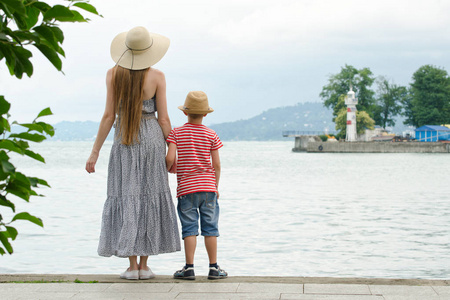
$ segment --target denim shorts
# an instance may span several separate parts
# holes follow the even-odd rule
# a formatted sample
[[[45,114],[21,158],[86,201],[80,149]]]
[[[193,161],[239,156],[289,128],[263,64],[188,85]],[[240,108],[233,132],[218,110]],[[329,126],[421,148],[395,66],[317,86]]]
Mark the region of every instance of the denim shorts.
[[[216,193],[212,192],[197,192],[193,193],[187,194],[178,198],[177,210],[182,227],[182,237],[183,239],[188,236],[198,236],[198,222],[200,217],[201,235],[206,236],[219,236],[218,226],[219,214],[219,206]]]

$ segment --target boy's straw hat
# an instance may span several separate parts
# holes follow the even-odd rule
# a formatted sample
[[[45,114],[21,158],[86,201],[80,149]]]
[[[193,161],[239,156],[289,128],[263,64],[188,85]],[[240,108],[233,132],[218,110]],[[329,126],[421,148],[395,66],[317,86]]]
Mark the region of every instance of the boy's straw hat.
[[[112,41],[110,50],[112,58],[116,64],[127,69],[134,70],[140,70],[145,69],[157,63],[166,53],[170,44],[170,40],[168,38],[158,34],[149,32],[143,27],[139,26],[132,29],[127,32],[120,33]]]
[[[210,113],[214,111],[209,105],[207,96],[204,92],[200,91],[193,91],[189,92],[186,98],[184,105],[177,107],[181,110],[189,114],[205,114]]]

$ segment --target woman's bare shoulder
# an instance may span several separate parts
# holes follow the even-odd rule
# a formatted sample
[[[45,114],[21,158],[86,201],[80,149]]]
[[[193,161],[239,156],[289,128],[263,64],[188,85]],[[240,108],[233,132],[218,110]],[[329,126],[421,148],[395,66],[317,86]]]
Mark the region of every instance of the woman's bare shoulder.
[[[165,77],[164,73],[161,71],[157,69],[153,68],[149,68],[149,72],[148,74],[156,79],[164,79]]]

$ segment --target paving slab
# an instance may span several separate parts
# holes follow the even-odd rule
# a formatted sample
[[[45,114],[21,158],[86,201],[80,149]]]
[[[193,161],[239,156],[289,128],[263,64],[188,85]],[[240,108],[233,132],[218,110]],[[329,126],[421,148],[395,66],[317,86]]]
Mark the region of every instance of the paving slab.
[[[270,284],[264,283],[240,283],[237,292],[241,293],[245,292],[262,293],[303,293],[303,284],[282,284],[274,283]]]
[[[87,291],[91,292],[95,291],[100,292],[105,291],[112,284],[108,283],[43,283],[41,284],[35,284],[39,286],[38,287],[37,292],[78,292]]]
[[[174,294],[170,293],[111,293],[107,292],[97,293],[90,293],[84,292],[86,293],[81,293],[77,294],[70,299],[96,300],[97,299],[120,300],[124,299],[125,300],[133,300],[142,299],[149,300],[147,299],[158,300],[165,300],[176,299],[178,293]]]
[[[381,294],[384,296],[407,296],[411,295],[420,296],[424,298],[429,297],[438,296],[437,292],[430,286],[397,286],[375,285],[368,286],[373,294]]]
[[[25,292],[21,293],[17,293],[14,297],[6,295],[5,298],[2,294],[0,299],[4,300],[8,300],[12,299],[17,300],[32,300],[36,299],[43,300],[52,300],[69,299],[76,295],[76,292]]]
[[[304,291],[305,294],[323,294],[346,295],[367,295],[378,294],[376,293],[371,293],[368,285],[354,284],[305,284]]]
[[[384,300],[383,296],[379,295],[335,295],[327,294],[329,295],[317,294],[296,294],[282,293],[280,299],[287,299],[310,300]]]
[[[223,300],[227,299],[231,300],[246,299],[271,299],[276,300],[280,299],[280,293],[213,293],[187,293],[181,292],[175,299],[189,299],[208,300],[212,299],[217,300]]]
[[[239,283],[225,283],[221,282],[221,283],[212,282],[211,284],[207,283],[203,283],[185,282],[182,283],[174,284],[173,289],[172,287],[171,292],[179,292],[202,293],[233,293],[237,291]]]
[[[110,293],[167,293],[171,291],[176,284],[172,283],[160,283],[140,284],[118,283],[112,283],[108,288],[103,291]]]
[[[450,286],[432,286],[432,287],[438,295],[443,296],[449,296],[448,298],[450,299]]]

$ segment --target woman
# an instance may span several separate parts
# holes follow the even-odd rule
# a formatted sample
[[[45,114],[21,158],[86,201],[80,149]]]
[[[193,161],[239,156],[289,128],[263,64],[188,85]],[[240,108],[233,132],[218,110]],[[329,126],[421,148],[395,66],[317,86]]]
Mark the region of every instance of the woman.
[[[106,107],[91,154],[86,163],[86,170],[90,173],[95,172],[95,166],[102,146],[115,121],[115,137],[110,156],[108,171],[107,199],[104,206],[98,253],[103,256],[129,257],[130,267],[120,275],[122,279],[149,279],[155,276],[147,265],[148,255],[180,251],[180,241],[175,211],[170,192],[165,162],[166,145],[165,140],[170,132],[171,126],[167,111],[165,78],[163,73],[151,67],[165,55],[170,43],[169,39],[158,34],[150,33],[143,27],[136,27],[115,37],[111,45],[111,55],[117,66],[108,71],[106,79],[107,87]],[[139,263],[136,256],[140,256]]]

